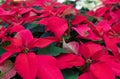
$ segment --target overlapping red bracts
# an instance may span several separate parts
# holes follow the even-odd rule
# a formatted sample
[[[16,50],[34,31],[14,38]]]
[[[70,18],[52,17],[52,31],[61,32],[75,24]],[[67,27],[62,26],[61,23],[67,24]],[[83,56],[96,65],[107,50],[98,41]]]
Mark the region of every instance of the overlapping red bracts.
[[[73,5],[68,5],[59,3],[55,0],[6,0],[0,7],[0,43],[0,48],[4,49],[6,51],[1,53],[0,60],[0,64],[4,63],[7,60],[14,56],[15,60],[14,67],[19,75],[24,79],[64,79],[64,78],[60,70],[68,69],[72,69],[74,66],[80,72],[79,76],[76,78],[81,79],[116,79],[116,76],[120,76],[120,40],[120,4],[120,0],[100,0],[103,2],[103,6],[99,8],[94,11],[89,11],[84,15],[74,8]],[[48,55],[44,54],[40,54],[33,49],[40,49],[50,46],[48,45],[52,44],[58,47],[62,48],[67,51],[63,53],[56,56]],[[38,27],[43,26],[44,30],[36,33],[40,35],[37,37],[31,28],[28,28],[31,26],[26,27],[25,24],[35,23],[32,28],[34,27]],[[53,35],[47,35],[43,37],[42,36],[41,34],[47,33],[48,32]],[[95,21],[87,19],[90,17],[94,18]]]

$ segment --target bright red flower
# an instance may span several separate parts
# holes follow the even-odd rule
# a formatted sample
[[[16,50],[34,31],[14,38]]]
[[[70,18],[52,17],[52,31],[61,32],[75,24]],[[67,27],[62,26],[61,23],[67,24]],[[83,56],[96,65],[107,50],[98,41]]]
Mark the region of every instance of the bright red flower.
[[[47,46],[52,43],[56,41],[56,39],[50,37],[44,38],[33,38],[33,37],[30,31],[28,30],[23,30],[19,32],[15,35],[14,41],[14,45],[18,47],[19,47],[20,51],[17,53],[20,54],[16,57],[15,64],[15,68],[21,77],[25,79],[35,79],[37,77],[40,79],[49,79],[47,78],[51,79],[55,78],[56,79],[63,79],[63,75],[62,77],[60,70],[59,72],[59,68],[55,65],[50,65],[52,64],[51,60],[52,61],[55,61],[53,62],[54,64],[56,61],[52,56],[40,55],[41,56],[34,54],[36,53],[32,52],[32,48],[36,47],[40,47],[41,48]],[[14,54],[15,53],[7,52],[5,53],[3,53],[3,54],[0,61],[1,61],[1,63],[5,61],[3,60],[5,60],[10,56]],[[46,70],[47,67],[47,70],[51,72],[57,76],[52,77],[52,74],[50,74],[43,68],[44,66]],[[42,71],[43,73],[43,69],[44,71],[43,75],[44,74],[45,74],[44,78],[41,73]],[[53,58],[51,59],[49,61],[49,58]],[[42,59],[44,58],[45,60]],[[49,77],[46,77],[47,76]]]
[[[81,75],[80,74],[79,79],[83,78],[81,79],[89,79],[89,75],[91,78],[92,79],[115,79],[115,75],[118,75],[118,71],[115,70],[120,68],[120,67],[117,67],[120,65],[119,60],[117,61],[119,62],[114,62],[118,59],[116,58],[114,57],[109,55],[106,49],[98,44],[92,43],[85,43],[87,44],[82,44],[80,48],[81,51],[80,52],[86,59],[87,57],[86,63],[90,64],[89,65],[89,66],[88,70],[83,74],[85,75]],[[112,63],[115,65],[110,65],[110,63]],[[116,65],[117,68],[115,69],[114,69]],[[86,74],[88,77],[85,77]],[[108,74],[110,75],[107,75]]]
[[[107,64],[100,62],[99,63],[95,63],[91,65],[89,70],[86,72],[82,74],[77,78],[79,79],[115,79],[114,73],[113,73],[111,69]],[[108,74],[109,74],[109,75],[108,76]]]
[[[90,66],[90,71],[94,76],[95,78],[93,79],[115,79],[115,78],[114,74],[112,70],[107,64],[100,62],[93,64]],[[104,68],[104,69],[103,70],[103,68]],[[102,72],[102,73],[101,74],[101,72]],[[109,75],[108,76],[108,74],[109,74]]]
[[[84,72],[84,73],[79,76],[78,79],[115,79],[115,75],[119,76],[120,75],[118,71],[116,70],[119,70],[120,66],[119,68],[120,62],[119,63],[120,60],[119,59],[114,57],[115,56],[110,56],[105,48],[106,47],[101,46],[101,45],[90,42],[84,44],[83,43],[80,45],[80,49],[78,55],[70,54],[62,55],[59,57],[57,59],[59,63],[60,68],[62,69],[66,68],[70,68],[74,66],[76,66],[78,68],[80,65],[80,70]],[[80,57],[82,56],[83,58]],[[84,57],[84,61],[83,59]],[[85,64],[84,62],[85,60]],[[116,62],[117,60],[118,62]],[[111,65],[112,64],[114,65]]]

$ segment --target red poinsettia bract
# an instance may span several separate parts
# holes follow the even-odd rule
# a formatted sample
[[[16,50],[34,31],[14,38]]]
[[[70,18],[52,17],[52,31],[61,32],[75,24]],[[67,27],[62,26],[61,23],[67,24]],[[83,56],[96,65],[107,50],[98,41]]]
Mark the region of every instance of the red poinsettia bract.
[[[120,69],[120,63],[119,59],[113,56],[109,55],[106,49],[104,48],[106,47],[101,46],[101,45],[90,42],[87,43],[83,44],[83,42],[80,46],[79,51],[77,55],[73,54],[64,54],[58,57],[57,59],[59,63],[60,68],[62,69],[69,68],[73,68],[71,67],[75,66],[82,72],[84,72],[77,78],[80,79],[115,79],[115,75],[119,76],[120,75],[119,71],[116,71]],[[116,62],[117,61],[119,62]]]
[[[18,56],[16,57],[15,64],[15,68],[19,75],[24,79],[36,79],[37,76],[38,78],[39,79],[63,79],[63,77],[57,65],[57,63],[54,57],[46,55],[39,55],[35,54],[32,50],[34,47],[38,47],[42,48],[56,41],[57,40],[52,37],[42,38],[33,38],[33,37],[30,31],[28,30],[23,30],[19,32],[18,32],[14,38],[14,42],[15,46],[17,46],[20,50],[18,52]],[[15,53],[10,54],[12,53],[8,51],[9,52],[4,53],[1,58],[1,60],[2,62],[10,56],[14,54]]]

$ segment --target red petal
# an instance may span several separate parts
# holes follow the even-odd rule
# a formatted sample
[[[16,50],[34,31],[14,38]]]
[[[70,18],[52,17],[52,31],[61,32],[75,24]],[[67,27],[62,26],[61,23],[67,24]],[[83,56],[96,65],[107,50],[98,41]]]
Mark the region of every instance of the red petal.
[[[54,42],[58,41],[56,38],[52,37],[45,37],[47,38],[42,38],[34,39],[30,42],[28,46],[29,46],[29,48],[37,47],[42,48],[43,48]]]
[[[106,45],[108,49],[110,49],[115,56],[118,56],[119,54],[119,53],[118,49],[117,44],[120,43],[120,39],[115,37],[111,38],[107,35],[104,34],[104,37],[103,37]],[[111,41],[112,41],[112,42],[111,43]]]
[[[73,25],[76,25],[86,20],[86,17],[79,15],[80,16],[75,16],[74,20],[72,22]]]
[[[96,16],[99,17],[103,16],[108,9],[107,7],[101,7],[97,9],[96,12]]]
[[[96,33],[93,32],[87,24],[83,24],[85,25],[80,25],[76,27],[73,27],[73,28],[80,36],[80,38],[88,39],[93,40],[100,40],[100,36],[99,38]]]
[[[0,8],[0,12],[1,12],[0,16],[3,15],[1,16],[7,15],[11,15],[15,14],[15,11],[11,12],[13,11],[7,11],[2,8]]]
[[[37,74],[38,78],[39,79],[64,79],[62,75],[62,74],[59,69],[56,61],[52,56],[38,55],[38,59],[39,63],[38,62],[39,66],[38,71],[38,76]]]
[[[20,15],[24,14],[31,11],[33,9],[31,8],[21,8],[19,14],[20,12]]]
[[[84,44],[82,43],[80,46],[79,50],[79,54],[84,56],[85,58],[89,58],[91,56],[89,48]]]
[[[120,22],[116,23],[112,26],[112,28],[116,33],[120,34]]]
[[[38,66],[37,62],[38,64],[37,59],[37,58],[35,54],[33,53],[22,53],[20,54],[16,57],[15,66],[15,68],[19,75],[24,79],[36,79],[37,72]]]
[[[100,59],[100,61],[104,62],[110,66],[114,73],[118,76],[120,76],[120,60],[118,59],[116,58],[118,57],[114,57],[109,55],[103,55]]]
[[[45,20],[44,20],[44,23],[42,23],[43,25],[46,25],[46,28],[48,29],[55,34],[56,37],[61,38],[61,37],[64,33],[67,30],[68,26],[67,22],[65,20],[57,17],[50,17],[50,18],[48,18],[48,20],[46,20],[47,22],[45,22]],[[41,21],[39,21],[39,24],[41,24]],[[43,19],[42,22],[43,22]],[[46,23],[48,23],[46,24]],[[44,24],[45,23],[45,24]]]
[[[98,79],[116,79],[112,70],[109,66],[104,63],[100,62],[99,63],[93,64],[91,64],[90,69],[91,73]]]
[[[88,26],[87,24],[83,24],[85,25],[80,25],[76,27],[74,27],[72,28],[80,34],[78,35],[81,35],[83,37],[87,37],[89,35],[88,32],[90,30],[91,30]]]
[[[0,65],[2,63],[7,59],[15,53],[12,52],[4,52],[0,58]]]
[[[92,42],[88,42],[86,43],[85,43],[88,48],[89,48],[90,54],[91,56],[97,52],[103,50],[105,48],[99,44],[97,44]]]
[[[33,38],[32,33],[28,30],[23,30],[19,32],[18,32],[15,37],[16,38],[20,39],[24,42],[22,43],[25,43],[25,45],[29,45],[28,44]]]
[[[18,46],[18,47],[23,45],[23,43],[21,39],[13,38],[12,41],[13,45]]]
[[[107,31],[111,30],[111,27],[106,20],[103,20],[98,23],[96,28],[102,28],[103,32],[107,32]]]
[[[22,45],[21,44],[21,41],[15,40],[17,39],[12,39],[11,42],[11,44],[7,46],[4,47],[5,50],[11,52],[15,52],[13,53],[17,52],[20,52],[21,50],[18,46]]]
[[[105,4],[112,4],[119,3],[120,1],[118,0],[103,0],[101,1]]]
[[[105,48],[104,47],[98,44],[91,42],[87,42],[89,43],[81,44],[80,47],[79,53],[81,54],[86,58],[92,57],[92,56],[100,51],[101,51]],[[104,55],[104,52],[100,52],[103,53]]]
[[[84,61],[82,57],[80,56],[79,56],[72,54],[64,54],[58,57],[57,58],[58,64],[59,62],[59,67],[62,69],[68,68],[72,68],[74,66],[80,66],[84,65]]]
[[[25,29],[23,26],[16,23],[14,23],[14,25],[10,28],[10,32],[13,33],[14,32],[18,32]]]
[[[41,20],[38,22],[38,24],[47,25],[48,23],[49,18],[45,18]]]

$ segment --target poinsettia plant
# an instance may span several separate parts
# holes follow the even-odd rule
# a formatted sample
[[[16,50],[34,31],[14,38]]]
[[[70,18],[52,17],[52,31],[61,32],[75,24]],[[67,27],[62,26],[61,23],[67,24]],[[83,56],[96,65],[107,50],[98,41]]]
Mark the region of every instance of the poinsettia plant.
[[[75,8],[77,0],[75,1],[68,1],[60,4],[57,0],[4,0],[0,6],[0,64],[0,79],[120,79],[120,18],[120,0],[98,0],[102,3],[100,6],[94,9],[90,9],[86,7],[83,7],[79,10]],[[91,5],[90,1],[88,1]]]

